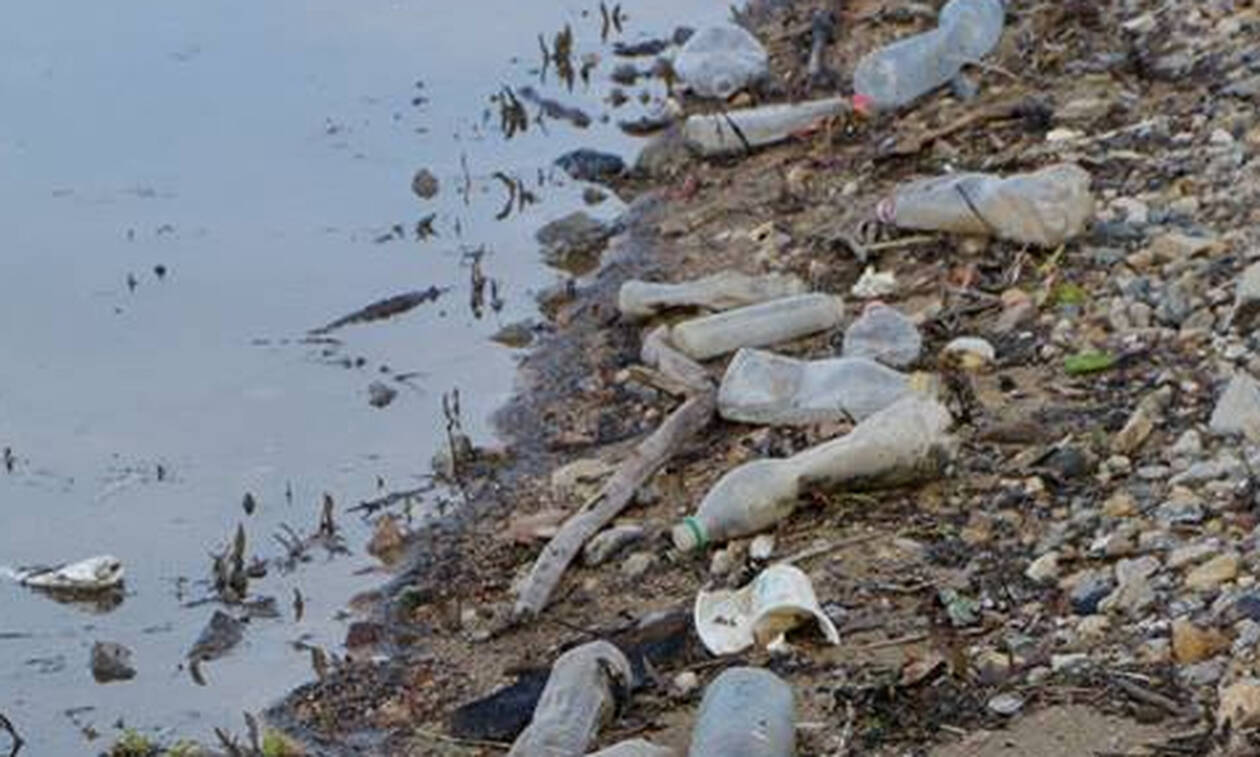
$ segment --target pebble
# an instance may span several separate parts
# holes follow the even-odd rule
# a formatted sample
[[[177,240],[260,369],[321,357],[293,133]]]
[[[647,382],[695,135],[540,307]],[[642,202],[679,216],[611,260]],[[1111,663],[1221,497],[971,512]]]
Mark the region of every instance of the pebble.
[[[1024,704],[1024,699],[1016,694],[1010,693],[1005,693],[994,696],[988,701],[987,706],[990,711],[996,714],[1009,717],[1015,714],[1021,710]]]
[[[1078,615],[1088,615],[1097,612],[1099,603],[1113,591],[1113,583],[1111,578],[1106,572],[1090,570],[1076,582],[1069,595],[1073,611]]]
[[[637,578],[643,576],[656,563],[656,556],[653,552],[640,551],[632,554],[625,559],[621,566],[621,571],[623,575],[632,578]]]
[[[996,360],[996,351],[992,344],[982,338],[965,336],[956,338],[950,342],[943,348],[942,353],[946,355],[956,355],[960,358],[963,369],[970,371],[979,371],[991,366]]]
[[[1217,724],[1222,727],[1227,721],[1234,730],[1254,727],[1260,724],[1260,680],[1253,678],[1246,678],[1235,682],[1220,691],[1217,715]]]
[[[911,319],[893,308],[883,304],[875,303],[867,307],[861,316],[846,329],[843,340],[843,356],[848,357],[867,357],[895,368],[905,368],[916,362],[919,358],[922,346],[922,339],[917,328]]]
[[[1051,671],[1055,673],[1072,671],[1081,669],[1090,665],[1090,658],[1088,653],[1067,653],[1065,654],[1051,654]]]
[[[1159,389],[1143,397],[1120,431],[1112,439],[1111,448],[1114,453],[1129,454],[1138,449],[1161,420],[1165,410],[1169,404],[1172,396],[1172,387],[1164,386]]]
[[[1186,618],[1179,618],[1172,623],[1171,642],[1173,657],[1178,663],[1184,665],[1196,663],[1214,656],[1229,647],[1229,640],[1216,629],[1203,630]]]
[[[425,168],[421,168],[414,174],[411,185],[413,192],[421,199],[430,199],[438,193],[440,186],[438,179],[432,172]]]
[[[1197,524],[1202,522],[1205,517],[1204,509],[1201,501],[1194,493],[1182,488],[1175,488],[1168,499],[1156,508],[1154,516],[1158,522],[1167,527],[1175,525]]]
[[[1024,574],[1028,579],[1038,583],[1049,583],[1059,576],[1059,554],[1055,551],[1050,551],[1037,558],[1029,565]]]
[[[114,642],[108,642],[96,641],[92,647],[90,657],[90,666],[93,677],[98,683],[106,683],[116,681],[129,680],[137,674],[132,662],[133,653],[129,648]]]
[[[1231,648],[1231,653],[1236,657],[1247,655],[1260,643],[1260,624],[1250,618],[1246,618],[1235,624],[1235,636]]]
[[[1254,263],[1243,271],[1236,286],[1234,302],[1234,306],[1230,316],[1230,325],[1242,331],[1248,330],[1254,322],[1256,315],[1260,314],[1260,263]]]
[[[1116,490],[1103,504],[1101,509],[1103,514],[1110,517],[1130,517],[1137,514],[1138,510],[1136,499],[1129,492],[1122,490]],[[1115,470],[1108,460],[1109,467]]]
[[[1098,614],[1083,617],[1078,624],[1076,630],[1081,639],[1092,643],[1100,640],[1104,638],[1111,625],[1110,619],[1106,615]]]
[[[698,689],[700,681],[698,675],[692,671],[682,671],[673,678],[673,685],[676,692],[682,696],[686,696]]]
[[[1216,557],[1190,571],[1186,576],[1184,582],[1185,587],[1192,590],[1205,592],[1217,589],[1222,583],[1232,580],[1237,576],[1240,562],[1239,554],[1232,552],[1227,552]]]
[[[1225,670],[1225,660],[1218,658],[1182,667],[1178,672],[1178,676],[1182,684],[1186,686],[1206,686],[1215,684],[1223,677]]]
[[[1228,435],[1241,433],[1252,443],[1260,442],[1260,383],[1249,375],[1241,372],[1234,374],[1217,403],[1210,419],[1210,428],[1215,434]]]
[[[1260,623],[1260,595],[1253,593],[1247,593],[1238,597],[1234,603],[1234,611],[1237,615],[1255,622]]]
[[[749,545],[748,552],[751,559],[764,561],[770,558],[774,551],[775,545],[775,538],[773,534],[760,534],[753,538]]]
[[[1218,554],[1220,550],[1219,544],[1214,541],[1201,541],[1176,547],[1167,557],[1167,566],[1171,569],[1179,569],[1186,566],[1198,563]]]
[[[1132,617],[1137,616],[1154,604],[1156,599],[1154,590],[1147,578],[1143,576],[1134,578],[1122,584],[1099,603],[1099,608],[1102,612],[1126,614]]]

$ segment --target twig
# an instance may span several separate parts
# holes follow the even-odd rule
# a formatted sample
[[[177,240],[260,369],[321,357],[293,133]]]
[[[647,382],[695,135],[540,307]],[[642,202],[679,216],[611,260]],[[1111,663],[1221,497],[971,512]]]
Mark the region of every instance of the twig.
[[[1113,676],[1111,681],[1127,695],[1138,701],[1161,708],[1176,717],[1199,714],[1195,708],[1185,708],[1172,699],[1147,688],[1122,678]]]
[[[867,253],[907,247],[936,241],[937,237],[926,235],[917,235],[865,245],[865,249]]]
[[[875,642],[858,648],[863,651],[871,651],[917,643],[928,640],[929,636],[927,633],[916,633],[879,642]]]
[[[687,395],[690,389],[685,383],[674,380],[662,373],[640,365],[633,365],[628,368],[629,378],[642,384],[659,390],[669,395],[679,397]]]
[[[0,713],[0,728],[7,732],[10,736],[13,742],[9,757],[14,757],[18,754],[25,742],[19,734],[6,716]]]
[[[467,746],[495,749],[506,752],[511,748],[511,744],[495,741],[476,739],[458,738],[420,728],[413,728],[412,732],[421,737],[444,743]]]
[[[629,504],[637,490],[688,440],[711,422],[716,406],[716,391],[704,368],[665,342],[663,329],[657,329],[644,340],[643,358],[670,379],[690,389],[689,398],[668,416],[655,431],[639,444],[598,492],[564,523],[536,560],[518,593],[512,616],[515,622],[535,617],[547,604],[567,567],[590,538],[613,519]]]
[[[782,564],[790,564],[871,542],[879,541],[900,536],[901,532],[890,533],[868,534],[837,541],[804,549],[779,561]]]

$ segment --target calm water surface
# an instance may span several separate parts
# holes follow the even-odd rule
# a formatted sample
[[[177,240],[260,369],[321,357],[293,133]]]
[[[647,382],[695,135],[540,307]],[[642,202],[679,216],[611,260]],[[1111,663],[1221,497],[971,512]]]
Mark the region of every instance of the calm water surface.
[[[607,73],[618,62],[601,43],[599,5],[554,1],[465,0],[459,3],[307,0],[77,3],[14,0],[0,8],[0,445],[13,449],[13,472],[0,468],[0,564],[50,563],[111,552],[127,566],[126,598],[110,610],[64,603],[0,582],[0,709],[28,740],[27,755],[84,754],[106,750],[122,723],[159,738],[207,738],[215,725],[241,731],[241,711],[257,711],[312,674],[299,641],[341,650],[347,597],[381,582],[376,562],[362,551],[370,527],[343,510],[382,492],[418,486],[442,437],[441,394],[460,388],[466,431],[484,441],[489,413],[511,392],[516,354],[487,340],[501,325],[536,314],[532,294],[560,277],[540,264],[533,230],[581,205],[582,188],[549,168],[556,155],[588,145],[632,157],[639,144],[598,117],[634,117],[641,105],[609,109]],[[309,534],[324,491],[333,495],[350,555],[319,552],[292,572],[273,569],[251,591],[278,598],[283,617],[249,622],[244,642],[227,657],[204,665],[206,687],[191,682],[183,658],[216,607],[194,601],[206,596],[210,552],[221,549],[238,522],[245,522],[252,554],[271,560],[283,553],[271,536],[284,524]],[[505,140],[491,96],[504,85],[538,84],[538,33],[551,37],[567,23],[574,29],[575,55],[602,54],[589,85],[566,92],[551,72],[542,92],[585,109],[596,121],[586,130],[552,120]],[[668,35],[676,24],[698,25],[727,16],[726,3],[702,0],[627,3],[623,39]],[[451,288],[445,295],[393,320],[339,330],[334,348],[302,342],[305,332],[380,298],[433,285]],[[93,640],[121,641],[134,651],[138,676],[129,682],[96,684],[87,663]],[[505,306],[478,319],[469,308],[469,252],[483,247],[485,275],[498,281]],[[506,193],[493,172],[524,179],[539,201],[496,221]],[[439,176],[441,193],[423,202],[409,190],[413,172],[423,165]],[[367,386],[378,379],[400,392],[386,409],[369,406]],[[437,237],[418,240],[413,227],[431,212]],[[305,617],[296,623],[289,604],[296,588],[306,597]],[[622,208],[612,198],[591,212],[609,218]],[[248,490],[260,505],[248,518],[240,505]]]

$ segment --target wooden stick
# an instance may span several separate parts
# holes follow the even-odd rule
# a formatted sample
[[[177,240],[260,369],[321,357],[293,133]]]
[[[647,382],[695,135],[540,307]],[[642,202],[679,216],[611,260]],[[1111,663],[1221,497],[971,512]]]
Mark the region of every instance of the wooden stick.
[[[800,561],[842,550],[850,547],[897,537],[901,535],[899,531],[895,533],[879,533],[864,535],[806,548],[784,558],[778,562],[784,564],[790,564]]]
[[[644,342],[643,356],[668,378],[690,388],[690,397],[666,418],[658,428],[635,448],[601,489],[564,523],[539,556],[519,591],[511,619],[517,623],[534,617],[544,609],[567,567],[589,539],[610,522],[629,504],[635,493],[684,443],[710,423],[716,408],[716,391],[704,368],[672,347],[664,337],[665,331],[664,326],[651,333]]]

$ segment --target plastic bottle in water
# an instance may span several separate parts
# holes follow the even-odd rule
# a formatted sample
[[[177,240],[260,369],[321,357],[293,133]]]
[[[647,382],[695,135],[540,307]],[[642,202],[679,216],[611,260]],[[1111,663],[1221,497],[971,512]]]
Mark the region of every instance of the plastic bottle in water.
[[[1004,21],[1003,0],[951,0],[941,9],[938,27],[930,31],[896,41],[865,56],[854,70],[854,91],[879,109],[893,110],[904,106],[955,78],[964,64],[978,59],[992,50],[1000,38]]]
[[[595,739],[599,730],[612,716],[616,706],[617,691],[629,688],[632,676],[629,662],[618,648],[606,641],[593,641],[565,652],[556,660],[529,724],[512,745],[508,757],[537,757],[544,755],[559,757],[577,757],[585,754]]]
[[[674,307],[700,307],[721,311],[806,292],[806,285],[796,276],[777,274],[750,276],[730,269],[694,280],[676,283],[663,283],[629,280],[622,284],[619,293],[618,306],[623,315],[630,317],[646,317]]]
[[[843,299],[834,295],[813,293],[786,297],[682,322],[672,327],[671,340],[677,348],[695,360],[704,360],[733,351],[741,347],[760,347],[794,339],[838,326],[844,319]]]
[[[795,753],[795,705],[793,691],[787,683],[771,672],[761,668],[735,667],[723,672],[706,688],[692,734],[689,757],[789,757]]]

